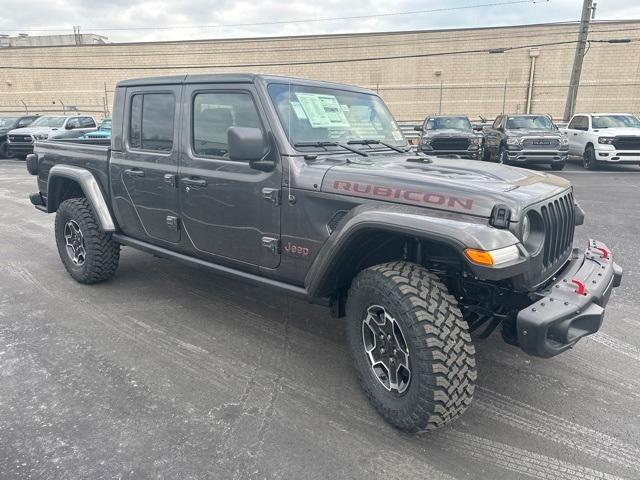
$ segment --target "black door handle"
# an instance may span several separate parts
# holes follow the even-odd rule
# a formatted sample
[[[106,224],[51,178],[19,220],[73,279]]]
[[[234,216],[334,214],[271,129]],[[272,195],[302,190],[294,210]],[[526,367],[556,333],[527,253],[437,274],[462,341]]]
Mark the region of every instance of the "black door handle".
[[[573,133],[574,137],[575,136],[579,135],[577,133]]]
[[[139,169],[136,168],[132,169],[128,169],[124,170],[124,173],[129,176],[143,177],[144,175],[145,177],[145,172]]]
[[[197,188],[203,188],[207,186],[207,184],[206,180],[198,178],[194,178],[190,177],[191,178],[183,178],[181,181],[184,185]]]

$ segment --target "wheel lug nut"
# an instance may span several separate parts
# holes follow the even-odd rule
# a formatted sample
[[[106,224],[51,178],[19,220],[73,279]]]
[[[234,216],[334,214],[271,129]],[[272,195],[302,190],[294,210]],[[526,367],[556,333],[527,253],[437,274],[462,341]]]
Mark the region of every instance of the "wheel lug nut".
[[[381,354],[384,354],[385,353],[385,349],[383,348],[381,348],[380,351]]]
[[[387,340],[389,340],[390,341],[392,337],[391,336],[389,333],[387,336]]]

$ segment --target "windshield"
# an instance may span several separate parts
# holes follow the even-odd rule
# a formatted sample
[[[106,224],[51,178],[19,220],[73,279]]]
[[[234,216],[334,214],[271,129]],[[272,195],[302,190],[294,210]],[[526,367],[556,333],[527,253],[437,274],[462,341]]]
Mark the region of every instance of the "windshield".
[[[605,115],[601,116],[592,116],[592,126],[594,129],[615,128],[626,128],[631,127],[640,128],[640,121],[636,117],[629,115]]]
[[[111,130],[111,123],[112,123],[111,119],[107,119],[103,121],[100,126],[100,130]]]
[[[472,130],[472,125],[467,117],[436,117],[434,118],[429,118],[426,125],[427,130],[449,129],[462,130]]]
[[[48,127],[55,127],[59,128],[63,126],[66,117],[48,117],[40,117],[31,124],[31,126]]]
[[[506,127],[508,129],[527,129],[550,130],[554,129],[553,123],[549,117],[543,115],[539,116],[535,116],[520,116],[508,117]]]
[[[322,87],[285,84],[271,84],[268,88],[270,96],[277,110],[282,125],[291,143],[296,144],[311,142],[345,142],[362,140],[376,140],[396,146],[403,146],[407,143],[397,124],[381,99],[374,95]]]
[[[0,118],[0,128],[6,128],[11,127],[17,122],[18,118],[19,117],[2,117],[4,118]]]

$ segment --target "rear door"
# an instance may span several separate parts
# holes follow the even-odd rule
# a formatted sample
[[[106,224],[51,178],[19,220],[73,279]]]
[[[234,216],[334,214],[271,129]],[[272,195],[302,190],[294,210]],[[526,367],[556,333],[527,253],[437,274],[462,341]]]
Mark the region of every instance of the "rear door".
[[[147,86],[127,88],[124,109],[122,150],[112,152],[110,166],[113,204],[117,220],[125,235],[155,243],[178,244],[181,238],[178,222],[178,192],[176,184],[179,154],[179,122],[181,85]]]
[[[232,126],[259,128],[268,136],[270,130],[253,84],[213,85],[195,85],[185,86],[183,111],[190,113],[184,116],[182,123],[183,136],[179,187],[181,207],[181,220],[183,228],[197,255],[217,261],[224,260],[248,266],[276,267],[280,260],[278,245],[280,234],[280,224],[279,189],[281,185],[281,167],[280,162],[273,172],[263,172],[252,168],[248,162],[231,160],[228,156],[227,131]]]

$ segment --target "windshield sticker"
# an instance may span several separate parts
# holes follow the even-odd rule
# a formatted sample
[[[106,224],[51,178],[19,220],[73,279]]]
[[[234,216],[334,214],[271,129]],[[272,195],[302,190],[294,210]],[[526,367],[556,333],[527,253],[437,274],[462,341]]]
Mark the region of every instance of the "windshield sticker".
[[[310,123],[313,128],[344,127],[351,127],[336,97],[332,95],[307,93],[302,93],[296,92],[295,94],[299,101]]]
[[[291,105],[295,113],[299,120],[303,120],[307,119],[307,117],[304,110],[299,102],[297,102],[291,101]]]

